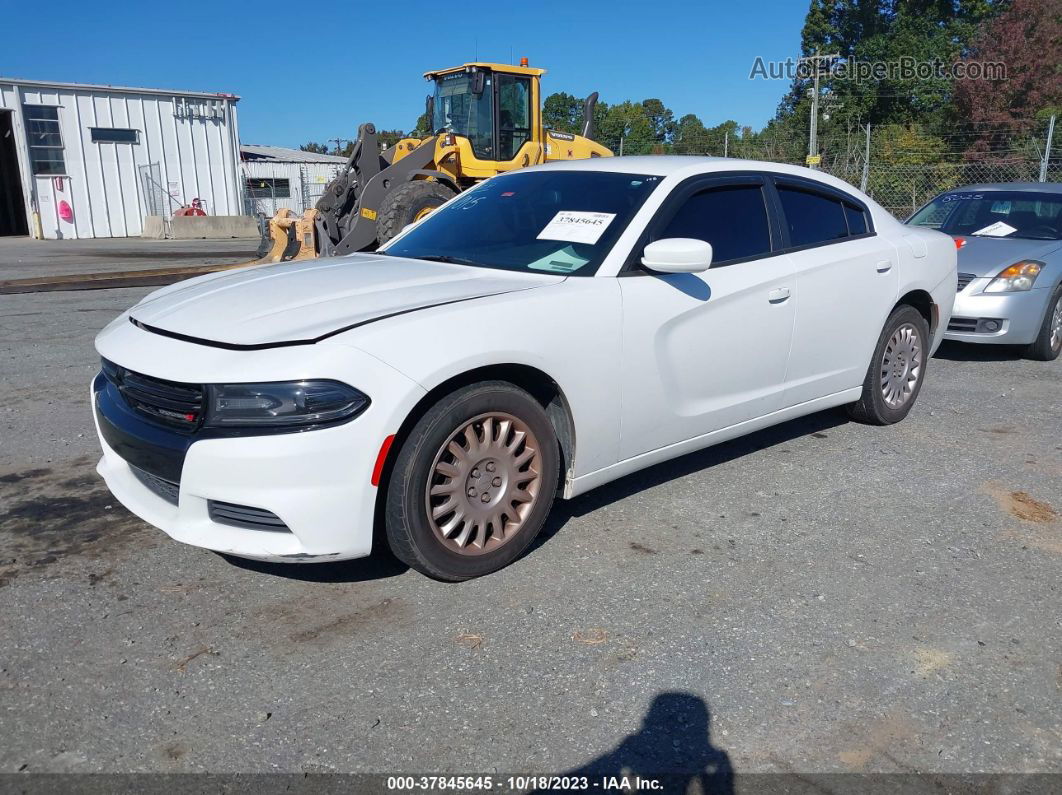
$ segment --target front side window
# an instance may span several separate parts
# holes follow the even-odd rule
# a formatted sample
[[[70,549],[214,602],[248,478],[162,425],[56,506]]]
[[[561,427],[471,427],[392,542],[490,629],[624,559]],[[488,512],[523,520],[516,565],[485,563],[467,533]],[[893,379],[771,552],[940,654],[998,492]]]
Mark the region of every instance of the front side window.
[[[812,191],[778,184],[778,191],[789,232],[790,246],[795,247],[833,242],[849,236],[848,225],[844,206],[840,200]]]
[[[933,228],[952,235],[1057,240],[1062,239],[1062,193],[1024,191],[989,191],[957,191],[943,194],[918,211],[908,220],[908,224]]]
[[[531,95],[529,78],[505,74],[496,74],[498,92],[499,140],[499,160],[512,160],[520,149],[531,137]]]
[[[612,172],[547,170],[523,171],[497,176],[462,194],[380,249],[383,254],[505,270],[591,277],[642,204],[661,181],[661,177]]]
[[[472,72],[460,72],[440,76],[437,80],[434,101],[433,133],[449,132],[468,138],[477,157],[487,159],[494,159],[493,127],[494,123],[492,74],[488,72],[482,73],[482,91],[477,94],[472,91],[476,87]]]
[[[704,190],[688,198],[660,233],[653,236],[657,239],[672,238],[693,238],[711,243],[713,250],[713,264],[716,265],[739,259],[768,255],[771,251],[770,229],[761,185],[735,185]]]
[[[36,175],[66,175],[63,145],[58,113],[59,108],[54,106],[32,105],[23,105],[23,113],[27,130],[28,145],[32,172]]]

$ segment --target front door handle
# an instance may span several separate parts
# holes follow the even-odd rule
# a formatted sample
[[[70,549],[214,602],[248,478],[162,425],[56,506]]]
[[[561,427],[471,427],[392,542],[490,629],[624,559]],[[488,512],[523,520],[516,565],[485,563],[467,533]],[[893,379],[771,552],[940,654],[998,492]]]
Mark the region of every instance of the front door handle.
[[[880,261],[876,264],[876,269],[878,273],[886,273],[890,271],[893,266],[892,262],[888,260]]]
[[[788,300],[791,294],[790,288],[786,287],[780,287],[770,291],[768,297],[770,304],[778,304],[783,303]]]

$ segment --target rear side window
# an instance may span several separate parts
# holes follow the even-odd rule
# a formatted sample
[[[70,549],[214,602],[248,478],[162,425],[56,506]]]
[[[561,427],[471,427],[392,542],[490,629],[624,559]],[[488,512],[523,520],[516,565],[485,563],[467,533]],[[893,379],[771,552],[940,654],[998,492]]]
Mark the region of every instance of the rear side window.
[[[825,243],[842,239],[849,235],[845,207],[841,201],[821,194],[779,184],[778,191],[789,231],[790,245],[794,247]]]
[[[690,196],[656,238],[691,238],[706,241],[713,246],[713,264],[721,264],[738,259],[769,255],[771,248],[770,229],[762,190],[759,185],[739,185],[707,189]]]
[[[848,224],[848,231],[849,235],[853,236],[865,234],[868,230],[865,212],[864,210],[853,205],[845,203],[845,213]]]

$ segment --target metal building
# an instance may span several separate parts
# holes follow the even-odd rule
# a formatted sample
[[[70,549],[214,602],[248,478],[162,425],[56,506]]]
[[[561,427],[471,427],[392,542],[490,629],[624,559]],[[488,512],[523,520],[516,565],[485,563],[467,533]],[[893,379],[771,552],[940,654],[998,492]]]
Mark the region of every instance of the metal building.
[[[280,208],[287,208],[298,214],[315,205],[327,186],[347,162],[345,157],[270,146],[241,145],[241,153],[245,177],[246,214],[263,214],[270,218]]]
[[[31,235],[48,239],[139,236],[145,215],[172,216],[173,212],[198,198],[209,215],[240,215],[244,210],[235,95],[0,78],[0,235]]]

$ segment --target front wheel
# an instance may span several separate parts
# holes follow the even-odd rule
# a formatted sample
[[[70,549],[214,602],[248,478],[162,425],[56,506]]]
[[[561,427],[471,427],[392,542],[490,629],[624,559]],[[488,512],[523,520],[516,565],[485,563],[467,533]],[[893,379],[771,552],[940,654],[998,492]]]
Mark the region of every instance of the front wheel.
[[[855,420],[869,424],[884,425],[898,422],[905,418],[913,406],[923,383],[929,355],[929,330],[927,322],[918,310],[909,305],[900,305],[893,310],[883,328],[865,379],[860,400],[847,407],[849,415]]]
[[[1062,350],[1062,284],[1055,289],[1049,302],[1036,340],[1026,349],[1026,356],[1031,359],[1043,361],[1052,361],[1058,358]]]
[[[554,429],[540,403],[511,383],[496,381],[467,386],[442,399],[418,421],[400,448],[387,489],[385,524],[388,541],[395,556],[418,571],[437,579],[456,582],[490,573],[510,564],[528,547],[543,526],[555,496],[559,476],[560,456]]]

